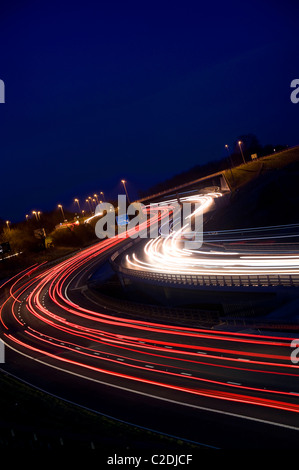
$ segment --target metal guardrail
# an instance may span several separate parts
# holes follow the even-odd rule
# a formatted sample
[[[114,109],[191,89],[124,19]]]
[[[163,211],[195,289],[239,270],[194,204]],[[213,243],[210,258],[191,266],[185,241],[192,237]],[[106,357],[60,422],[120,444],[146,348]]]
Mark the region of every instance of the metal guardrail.
[[[218,177],[224,177],[225,181],[226,181],[225,175],[225,171],[228,169],[224,169],[219,171],[199,178],[195,180],[184,183],[157,193],[138,199],[138,202],[142,202],[147,201],[154,198],[160,197],[166,195],[170,193],[175,193],[183,189],[198,183],[200,183],[204,181]]]
[[[122,274],[131,278],[142,279],[148,281],[156,281],[164,284],[193,286],[222,287],[275,287],[279,286],[290,287],[299,287],[299,275],[232,275],[193,275],[185,274],[165,273],[141,271],[127,268],[116,265],[115,261],[112,261],[114,268]]]

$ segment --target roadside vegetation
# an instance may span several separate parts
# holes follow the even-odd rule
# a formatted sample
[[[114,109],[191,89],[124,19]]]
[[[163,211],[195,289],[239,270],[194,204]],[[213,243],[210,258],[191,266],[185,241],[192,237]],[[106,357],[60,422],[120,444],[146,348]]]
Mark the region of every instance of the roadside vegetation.
[[[280,152],[276,152],[266,156],[253,160],[248,161],[246,164],[242,164],[225,171],[225,175],[230,187],[235,190],[241,187],[256,178],[270,172],[279,170],[289,165],[299,161],[299,147],[288,149],[286,149]]]
[[[209,222],[208,229],[214,230],[225,229],[233,229],[282,225],[299,223],[298,207],[299,203],[298,185],[299,177],[299,146],[279,153],[268,156],[233,169],[232,174],[229,170],[226,174],[228,181],[232,188],[232,192],[229,203]]]
[[[72,253],[87,246],[98,241],[94,228],[94,223],[85,224],[83,219],[77,221],[73,215],[69,216],[70,223],[64,226],[59,224],[55,225],[49,223],[46,213],[39,221],[32,220],[15,224],[11,227],[5,227],[0,235],[0,243],[9,243],[10,251],[3,254],[0,258],[0,280],[8,278],[12,276],[21,270],[36,263],[40,263],[54,260]]]

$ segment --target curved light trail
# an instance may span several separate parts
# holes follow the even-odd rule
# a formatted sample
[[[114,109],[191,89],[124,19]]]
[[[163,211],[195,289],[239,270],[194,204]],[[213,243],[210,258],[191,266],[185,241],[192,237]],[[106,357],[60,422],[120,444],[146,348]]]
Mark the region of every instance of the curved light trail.
[[[219,231],[215,234],[203,232],[203,246],[199,249],[188,249],[184,247],[184,243],[188,238],[189,234],[185,224],[181,229],[171,232],[166,238],[161,235],[157,238],[149,240],[145,246],[143,256],[139,256],[135,253],[126,256],[126,266],[132,269],[159,273],[166,273],[198,275],[228,276],[235,275],[241,276],[260,275],[299,275],[299,253],[294,254],[285,249],[278,253],[270,253],[265,248],[263,252],[249,247],[244,253],[244,249],[237,251],[237,243],[250,240],[256,243],[267,240],[281,239],[285,241],[298,236],[298,225],[294,224],[290,226],[282,226],[235,230]],[[219,193],[213,193],[206,195],[202,195],[183,198],[183,202],[197,202],[202,204],[200,210],[204,213],[211,204],[213,197],[220,197]],[[289,234],[288,230],[296,228],[297,232]],[[234,250],[230,246],[234,241]],[[195,211],[191,216],[197,216]]]
[[[125,317],[108,309],[103,305],[94,305],[84,294],[90,274],[116,250],[129,241],[130,232],[125,239],[116,237],[102,241],[53,266],[34,265],[2,285],[1,291],[6,294],[0,309],[0,323],[4,342],[16,351],[42,361],[50,366],[100,380],[111,385],[115,384],[141,392],[149,389],[152,396],[175,397],[183,404],[194,403],[200,404],[202,400],[212,400],[213,406],[221,408],[221,403],[229,403],[234,407],[242,406],[242,412],[250,416],[252,408],[261,416],[270,409],[273,422],[291,422],[295,428],[293,416],[299,412],[299,380],[298,367],[290,362],[290,338],[277,335],[263,335],[229,332],[175,325]],[[299,262],[297,256],[252,256],[235,252],[215,253],[212,248],[200,250],[196,253],[179,247],[183,230],[166,237],[150,240],[145,246],[145,256],[151,261],[143,262],[135,256],[127,258],[129,264],[142,269],[180,270],[190,272],[227,272],[248,270],[255,273],[269,270],[295,272],[299,271]],[[214,196],[203,195],[203,209],[208,208]]]

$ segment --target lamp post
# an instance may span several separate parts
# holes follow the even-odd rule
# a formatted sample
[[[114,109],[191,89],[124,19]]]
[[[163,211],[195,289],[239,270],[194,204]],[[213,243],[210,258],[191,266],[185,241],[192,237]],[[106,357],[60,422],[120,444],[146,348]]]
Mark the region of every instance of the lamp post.
[[[79,213],[81,211],[80,206],[79,199],[75,198],[77,199],[74,199],[75,203],[77,203],[79,209]]]
[[[94,200],[90,195],[88,198],[90,207],[91,209],[91,214],[93,211],[93,200]]]
[[[60,204],[59,203],[58,208],[60,208],[63,218],[63,222],[65,219],[65,217],[62,205]]]
[[[225,146],[225,147],[227,151],[229,157],[230,159],[229,147],[226,143]]]
[[[100,194],[104,197],[102,199],[104,200],[105,199],[104,194],[105,193],[101,191]]]
[[[10,230],[10,221],[7,220],[6,223],[8,229]]]
[[[34,214],[36,218],[37,222],[38,220],[38,215],[36,211],[32,211],[32,214]]]
[[[233,166],[233,163],[231,155],[229,151],[229,147],[226,143],[225,147],[227,150],[228,155],[230,162],[230,168],[232,179],[233,183],[234,182],[234,178],[232,170]]]
[[[94,209],[96,206],[95,199],[92,197],[90,196],[88,197],[91,209],[91,213],[93,214],[94,213]]]
[[[89,199],[86,199],[87,204],[88,203],[91,215],[92,215],[92,209],[91,204]]]
[[[121,181],[123,184],[126,194],[128,201],[129,205],[130,203],[130,201],[126,186],[126,181],[125,180],[121,180]]]
[[[238,141],[239,146],[243,160],[244,164],[246,163],[243,153],[242,146],[242,141]]]

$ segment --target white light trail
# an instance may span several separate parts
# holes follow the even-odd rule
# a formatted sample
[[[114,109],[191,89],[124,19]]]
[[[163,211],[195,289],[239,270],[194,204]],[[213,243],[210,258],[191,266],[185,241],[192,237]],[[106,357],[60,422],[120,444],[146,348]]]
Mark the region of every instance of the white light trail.
[[[126,256],[127,266],[132,269],[160,273],[219,276],[244,275],[292,275],[299,274],[299,254],[280,253],[276,254],[270,254],[264,250],[263,252],[249,252],[254,249],[246,247],[246,252],[236,250],[230,251],[225,248],[225,243],[231,240],[224,237],[228,234],[234,233],[234,241],[239,242],[249,239],[254,240],[284,238],[288,238],[295,235],[285,234],[272,234],[268,237],[267,232],[290,229],[295,230],[299,226],[295,224],[289,226],[275,226],[240,230],[216,231],[213,239],[212,232],[207,232],[208,239],[199,250],[185,249],[183,240],[188,238],[187,225],[165,237],[160,236],[147,242],[144,248],[143,255],[139,256],[135,253]],[[181,198],[181,202],[195,202],[201,204],[200,208],[192,213],[191,217],[195,215],[198,210],[204,212],[208,211],[213,202],[214,198],[221,197],[221,193],[210,193]],[[221,235],[221,245],[217,246],[217,251],[214,245],[215,241],[219,242],[218,236]],[[164,202],[168,205],[175,200]],[[265,236],[260,235],[260,232],[266,232]]]

